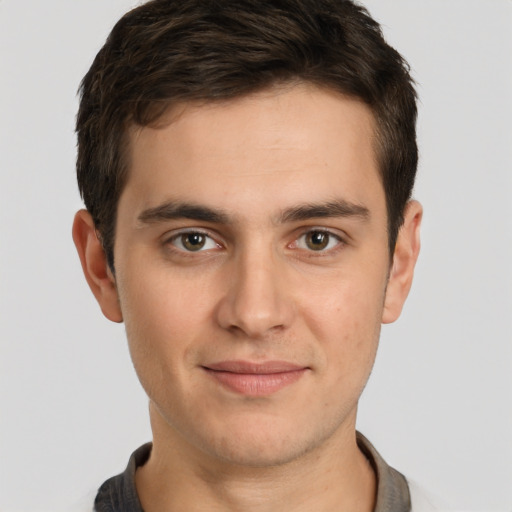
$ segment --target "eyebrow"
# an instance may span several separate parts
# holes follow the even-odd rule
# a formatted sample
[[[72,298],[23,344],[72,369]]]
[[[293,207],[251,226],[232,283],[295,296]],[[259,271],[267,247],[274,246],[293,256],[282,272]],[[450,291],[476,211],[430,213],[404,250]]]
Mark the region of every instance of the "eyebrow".
[[[324,203],[309,203],[304,205],[300,205],[284,210],[279,217],[279,223],[302,221],[319,218],[354,217],[363,220],[368,220],[370,216],[370,211],[365,206],[347,201],[343,199],[339,199]]]
[[[230,217],[224,211],[204,206],[191,203],[174,202],[169,201],[155,207],[144,210],[138,217],[139,221],[144,224],[150,224],[169,220],[180,219],[188,219],[208,222],[220,224],[226,224],[230,223]]]
[[[167,201],[155,207],[144,210],[139,214],[138,219],[142,224],[151,224],[170,220],[183,219],[188,219],[219,224],[229,224],[233,223],[234,218],[222,210],[192,203]],[[354,217],[363,220],[369,220],[370,212],[365,206],[347,201],[342,198],[324,203],[310,203],[298,205],[284,210],[277,216],[277,224],[291,222],[304,221],[319,218]]]

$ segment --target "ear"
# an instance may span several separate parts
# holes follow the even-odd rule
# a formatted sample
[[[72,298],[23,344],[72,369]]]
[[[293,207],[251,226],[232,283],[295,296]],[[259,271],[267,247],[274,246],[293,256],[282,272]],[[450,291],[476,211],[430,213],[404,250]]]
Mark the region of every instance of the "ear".
[[[421,204],[416,201],[411,201],[406,205],[404,217],[404,222],[399,231],[393,257],[393,261],[387,286],[382,319],[382,323],[391,323],[398,319],[410,289],[412,283],[414,271],[420,248],[420,226],[423,212]]]
[[[85,277],[104,315],[110,320],[114,322],[123,322],[122,313],[119,303],[117,289],[114,277],[108,265],[105,253],[102,244],[98,237],[93,220],[89,212],[85,210],[80,210],[76,214],[74,219],[72,233],[74,242],[78,252]]]

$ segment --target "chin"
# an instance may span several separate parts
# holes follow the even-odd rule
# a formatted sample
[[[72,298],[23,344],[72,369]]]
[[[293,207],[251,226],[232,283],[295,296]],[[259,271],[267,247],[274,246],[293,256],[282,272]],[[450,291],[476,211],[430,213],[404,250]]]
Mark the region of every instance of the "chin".
[[[216,460],[229,464],[249,468],[267,468],[281,466],[292,463],[321,446],[332,433],[326,431],[314,432],[304,428],[298,429],[296,423],[292,425],[276,425],[274,421],[265,425],[254,421],[252,425],[233,427],[229,429],[229,433],[217,436],[211,431],[207,439],[203,439],[200,448]]]
[[[222,445],[222,449],[215,449],[211,455],[220,460],[231,465],[239,466],[249,468],[266,468],[282,466],[291,463],[305,454],[308,450],[303,447],[288,444],[277,447],[271,443],[267,443],[263,444],[252,442],[243,445],[239,442]]]

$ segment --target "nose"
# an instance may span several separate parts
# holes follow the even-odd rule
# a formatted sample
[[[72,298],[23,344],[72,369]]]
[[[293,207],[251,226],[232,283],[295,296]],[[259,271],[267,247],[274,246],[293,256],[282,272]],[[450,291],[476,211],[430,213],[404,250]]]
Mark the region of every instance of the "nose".
[[[219,303],[217,311],[217,318],[220,326],[236,334],[255,339],[261,338],[274,332],[283,331],[291,325],[294,314],[294,306],[290,288],[287,284],[285,264],[271,254],[264,256],[255,252],[254,254],[241,256],[233,262],[233,267],[230,271],[227,290]]]

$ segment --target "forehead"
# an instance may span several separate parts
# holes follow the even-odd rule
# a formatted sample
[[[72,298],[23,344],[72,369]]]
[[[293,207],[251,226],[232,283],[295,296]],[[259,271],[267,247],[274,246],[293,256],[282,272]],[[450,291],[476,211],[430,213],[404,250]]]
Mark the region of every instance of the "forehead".
[[[375,154],[374,117],[369,107],[360,101],[309,85],[302,84],[291,87],[277,88],[222,102],[176,105],[165,114],[156,125],[148,127],[132,127],[130,134],[130,168],[128,181],[122,196],[136,209],[146,209],[170,199],[183,200],[227,208],[248,205],[259,210],[293,207],[294,202],[317,202],[340,196],[356,203],[365,203],[368,195],[377,191],[383,195]]]

